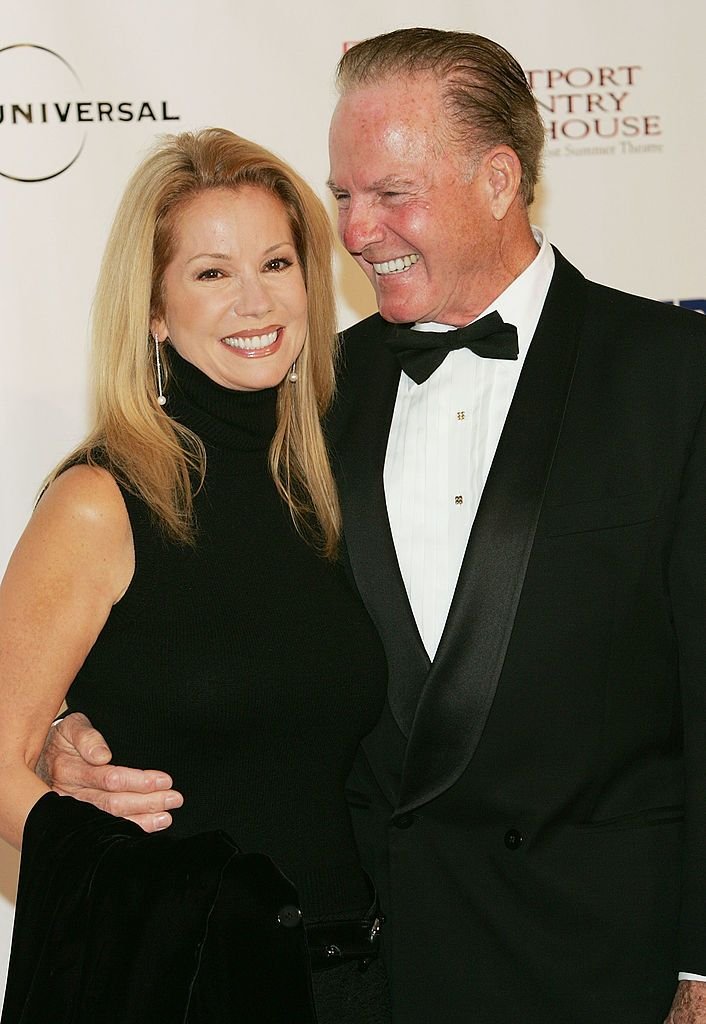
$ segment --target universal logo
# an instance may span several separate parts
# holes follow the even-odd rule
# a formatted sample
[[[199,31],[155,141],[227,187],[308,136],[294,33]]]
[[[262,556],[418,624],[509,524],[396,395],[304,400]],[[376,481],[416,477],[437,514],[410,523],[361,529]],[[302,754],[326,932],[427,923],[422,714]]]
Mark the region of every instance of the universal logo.
[[[0,48],[0,176],[17,182],[32,183],[48,181],[61,175],[76,163],[84,148],[92,124],[110,122],[121,123],[147,121],[155,123],[178,121],[180,116],[170,112],[167,100],[97,100],[86,98],[82,84],[74,68],[58,53],[46,47],[29,43],[19,43]]]

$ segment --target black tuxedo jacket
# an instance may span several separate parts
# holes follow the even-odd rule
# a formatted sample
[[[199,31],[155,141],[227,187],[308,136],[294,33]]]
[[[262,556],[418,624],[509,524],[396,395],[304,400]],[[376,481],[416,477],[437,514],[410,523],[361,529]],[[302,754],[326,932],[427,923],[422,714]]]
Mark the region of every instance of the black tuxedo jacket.
[[[344,366],[334,424],[347,556],[355,581],[386,646],[390,671],[389,703],[376,729],[365,741],[350,781],[350,800],[361,850],[388,916],[385,941],[396,1019],[402,1024],[499,1024],[511,1019],[527,1024],[661,1024],[675,989],[678,970],[706,974],[706,422],[706,319],[588,282],[558,254],[555,274],[505,425],[473,528],[438,653],[431,665],[415,625],[398,566],[386,511],[382,470],[400,368],[381,340],[388,326],[377,314],[344,333]]]

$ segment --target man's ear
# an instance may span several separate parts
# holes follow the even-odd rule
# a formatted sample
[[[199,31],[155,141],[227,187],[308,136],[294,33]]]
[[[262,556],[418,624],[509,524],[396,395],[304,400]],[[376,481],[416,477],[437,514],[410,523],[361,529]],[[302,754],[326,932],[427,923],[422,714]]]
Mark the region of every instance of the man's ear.
[[[506,146],[498,146],[488,154],[488,180],[491,192],[490,206],[491,212],[496,220],[501,220],[505,217],[513,203],[519,191],[522,177],[522,169],[520,161],[514,150]]]

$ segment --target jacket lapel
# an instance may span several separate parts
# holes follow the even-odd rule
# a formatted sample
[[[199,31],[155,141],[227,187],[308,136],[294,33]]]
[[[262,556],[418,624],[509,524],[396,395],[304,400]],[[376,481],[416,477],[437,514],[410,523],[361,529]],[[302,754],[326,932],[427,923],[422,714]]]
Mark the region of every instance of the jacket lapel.
[[[390,669],[389,686],[390,705],[398,727],[407,736],[415,711],[417,698],[429,670],[430,662],[417,628],[399,567],[389,522],[384,491],[383,472],[388,438],[400,374],[399,363],[383,344],[382,337],[390,327],[378,314],[356,327],[347,345],[340,389],[346,406],[338,417],[336,447],[337,476],[344,515],[344,537],[352,571],[357,587],[383,641]]]
[[[585,280],[556,252],[557,263],[552,283],[510,408],[472,530],[439,649],[420,695],[407,747],[397,814],[413,809],[445,791],[459,778],[474,754],[494,698],[513,627],[538,520],[564,416],[578,351],[578,337],[585,299]]]

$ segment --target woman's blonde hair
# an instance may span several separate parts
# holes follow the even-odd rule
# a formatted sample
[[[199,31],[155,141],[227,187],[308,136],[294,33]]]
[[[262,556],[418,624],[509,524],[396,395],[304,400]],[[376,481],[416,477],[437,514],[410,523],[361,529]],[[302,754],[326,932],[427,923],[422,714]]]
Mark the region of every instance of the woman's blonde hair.
[[[320,422],[333,397],[337,343],[332,276],[332,232],[326,212],[311,188],[283,161],[260,146],[223,129],[211,128],[164,137],[135,171],[121,200],[103,257],[93,312],[94,423],[88,438],[51,474],[50,480],[77,461],[105,466],[122,485],[143,499],[168,536],[182,543],[194,540],[193,497],[205,474],[205,453],[199,437],[169,417],[157,403],[155,347],[150,335],[151,320],[164,314],[163,275],[173,255],[180,208],[196,195],[208,189],[253,186],[266,190],[283,204],[302,266],[308,301],[308,333],[297,363],[297,384],[284,380],[278,388],[277,426],[269,454],[272,475],[298,529],[328,557],[334,557],[340,532],[340,509]],[[166,381],[169,371],[169,346],[160,346]]]

